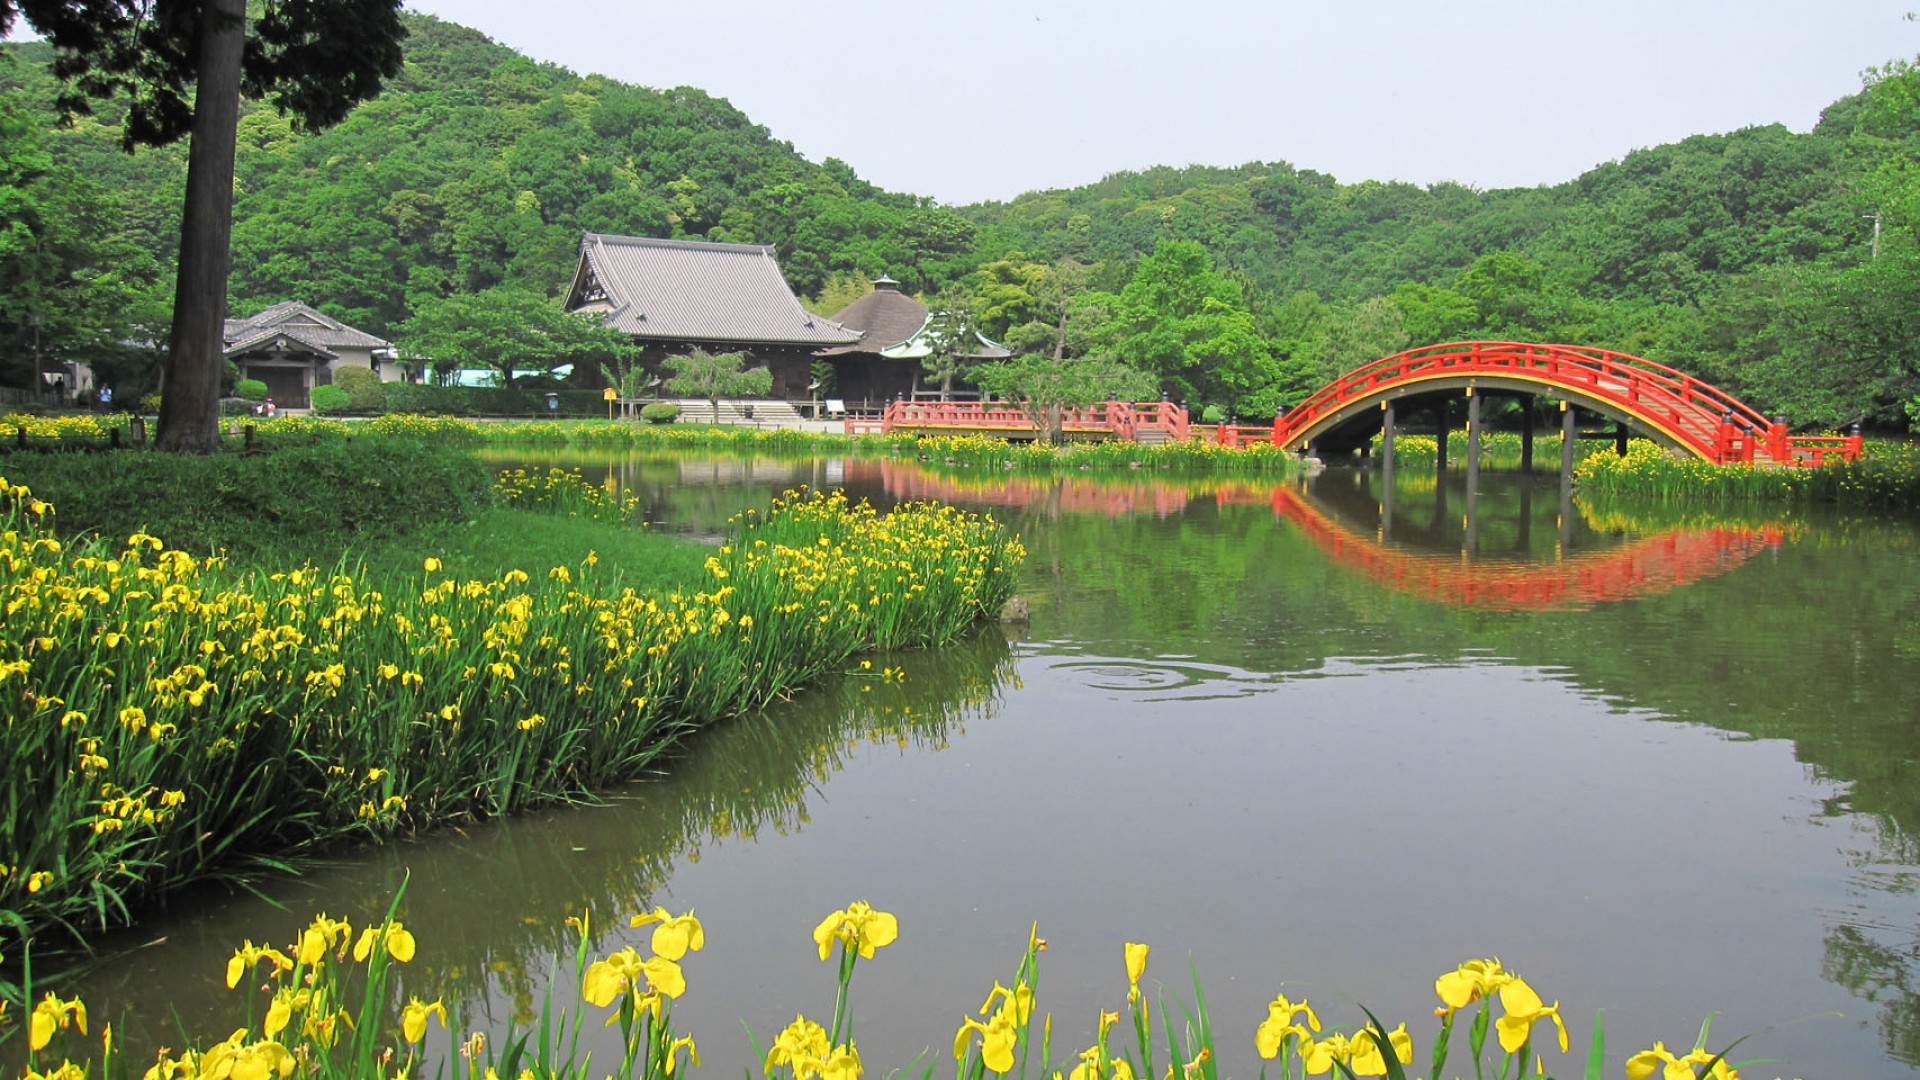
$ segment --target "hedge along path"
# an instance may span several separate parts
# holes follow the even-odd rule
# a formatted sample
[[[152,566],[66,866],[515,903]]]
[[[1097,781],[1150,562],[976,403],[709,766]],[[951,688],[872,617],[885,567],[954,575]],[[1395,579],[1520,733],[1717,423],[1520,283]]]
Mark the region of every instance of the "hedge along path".
[[[0,923],[26,934],[57,926],[77,937],[132,919],[137,902],[191,880],[273,868],[319,845],[493,815],[587,794],[638,775],[687,730],[777,699],[864,651],[938,644],[955,638],[1010,597],[1024,548],[994,520],[927,503],[882,515],[835,494],[790,495],[732,520],[731,541],[707,561],[704,591],[656,598],[606,583],[598,558],[489,580],[452,580],[432,558],[404,594],[370,589],[348,569],[240,574],[136,533],[123,546],[65,545],[51,531],[52,507],[0,477],[0,753],[10,780],[0,791]]]

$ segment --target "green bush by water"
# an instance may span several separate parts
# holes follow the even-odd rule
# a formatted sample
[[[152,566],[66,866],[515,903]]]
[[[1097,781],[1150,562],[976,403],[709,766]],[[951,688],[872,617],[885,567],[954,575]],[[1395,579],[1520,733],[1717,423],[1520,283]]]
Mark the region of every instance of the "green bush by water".
[[[262,455],[176,455],[142,451],[17,455],[4,462],[5,473],[60,509],[51,522],[63,538],[99,535],[114,544],[139,531],[167,537],[175,547],[201,557],[221,550],[242,561],[274,553],[300,560],[405,535],[435,523],[470,520],[493,503],[491,472],[460,448],[411,439],[363,437],[349,441],[335,437]]]

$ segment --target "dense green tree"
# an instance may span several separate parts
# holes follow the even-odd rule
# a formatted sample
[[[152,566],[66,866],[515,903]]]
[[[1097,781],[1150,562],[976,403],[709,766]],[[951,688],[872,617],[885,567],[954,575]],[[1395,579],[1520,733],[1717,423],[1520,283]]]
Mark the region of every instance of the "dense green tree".
[[[921,363],[929,379],[939,381],[941,401],[950,401],[954,383],[965,374],[973,358],[980,351],[978,300],[974,293],[963,285],[954,285],[931,300],[928,330],[931,350]]]
[[[749,368],[742,353],[709,353],[697,349],[685,355],[666,358],[664,365],[667,372],[666,387],[676,395],[706,398],[717,413],[720,398],[765,397],[772,389],[772,372],[766,367]]]
[[[140,387],[150,354],[132,343],[153,335],[160,314],[155,285],[157,270],[152,258],[111,227],[120,207],[96,185],[73,169],[55,164],[36,119],[10,101],[0,97],[0,382],[45,390],[39,372],[57,362],[74,361],[90,364],[103,381],[126,390]]]
[[[1402,351],[1414,343],[1408,331],[1404,313],[1394,301],[1385,297],[1376,297],[1359,305],[1344,315],[1330,320],[1326,331],[1323,373],[1330,379],[1370,362]]]
[[[1216,404],[1249,415],[1270,415],[1279,403],[1276,386],[1280,372],[1236,282],[1215,270],[1205,249],[1194,241],[1166,241],[1138,263],[1128,284],[1106,303],[1111,317],[1098,336],[1100,346],[1116,359],[1153,375],[1168,393],[1198,403]]]
[[[59,49],[53,71],[72,88],[59,99],[69,113],[86,114],[93,98],[128,98],[122,135],[126,146],[163,145],[191,136],[166,385],[156,440],[159,448],[207,453],[219,448],[218,403],[231,250],[232,192],[241,93],[268,99],[312,128],[337,123],[357,101],[373,96],[401,63],[399,0],[283,0],[250,13],[243,0],[0,0],[0,37],[22,16]]]
[[[1154,377],[1118,360],[1095,356],[1062,359],[1027,353],[1005,361],[982,365],[974,371],[974,379],[984,390],[1017,404],[1026,414],[1043,440],[1054,444],[1063,440],[1064,410],[1084,407],[1109,400],[1136,401],[1152,397],[1155,391]]]
[[[550,372],[564,365],[604,371],[630,359],[634,349],[630,338],[601,324],[597,317],[569,314],[536,293],[511,286],[498,286],[484,291],[423,300],[397,330],[396,344],[402,353],[429,361],[437,370],[474,369],[495,371],[503,386],[514,387],[517,371]]]

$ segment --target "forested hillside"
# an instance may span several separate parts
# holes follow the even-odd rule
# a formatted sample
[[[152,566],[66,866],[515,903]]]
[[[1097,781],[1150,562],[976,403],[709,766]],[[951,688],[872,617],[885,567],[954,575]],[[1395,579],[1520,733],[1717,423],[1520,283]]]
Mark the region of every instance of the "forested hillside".
[[[1920,77],[1901,64],[1873,76],[1862,94],[1833,105],[1810,135],[1769,126],[1646,149],[1553,187],[1493,191],[1336,179],[1280,163],[1119,173],[1089,186],[957,209],[873,187],[838,160],[814,164],[722,100],[690,87],[658,91],[534,62],[461,26],[413,14],[404,72],[336,128],[309,136],[267,108],[244,115],[237,172],[232,299],[238,313],[297,298],[374,332],[392,335],[421,304],[504,286],[551,298],[565,287],[583,230],[775,244],[795,289],[832,311],[885,272],[1033,353],[1103,354],[1149,371],[1167,391],[1247,416],[1269,414],[1349,365],[1415,344],[1472,337],[1548,339],[1618,348],[1694,370],[1803,425],[1905,420],[1904,408],[1920,391],[1920,172]],[[38,355],[88,354],[137,378],[141,356],[112,357],[113,343],[163,331],[184,166],[182,150],[121,152],[114,111],[54,130],[49,50],[26,43],[0,65],[0,175],[7,179],[7,222],[0,236],[0,381],[21,385]]]

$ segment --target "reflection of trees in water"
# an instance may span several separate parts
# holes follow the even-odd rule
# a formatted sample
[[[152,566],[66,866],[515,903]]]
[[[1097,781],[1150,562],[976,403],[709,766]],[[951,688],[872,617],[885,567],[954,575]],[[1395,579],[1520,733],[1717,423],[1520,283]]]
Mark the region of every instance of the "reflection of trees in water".
[[[421,987],[470,1002],[495,1021],[531,1019],[546,990],[551,964],[567,973],[578,938],[564,920],[588,908],[603,920],[653,907],[652,897],[682,862],[696,862],[710,846],[793,832],[808,824],[807,796],[842,768],[860,746],[888,742],[904,749],[939,750],[972,719],[990,718],[999,708],[1001,685],[1014,676],[1009,646],[995,628],[943,649],[874,659],[872,670],[843,678],[761,714],[740,717],[689,739],[659,777],[614,794],[615,808],[557,814],[545,821],[509,822],[506,836],[485,844],[489,877],[517,884],[479,897],[460,890],[437,893],[447,904],[410,892],[407,921],[432,929],[422,936],[422,956],[434,962]],[[883,679],[879,674],[887,665],[911,668],[905,681]],[[622,921],[595,925],[595,935],[625,925]],[[503,1004],[508,1015],[492,1015]]]
[[[1888,1056],[1912,1066],[1920,1067],[1920,994],[1915,985],[1914,968],[1920,961],[1920,938],[1911,937],[1898,947],[1874,940],[1863,927],[1845,924],[1832,928],[1825,938],[1825,956],[1822,968],[1823,977],[1842,986],[1861,999],[1876,1004],[1881,1042]]]
[[[404,884],[401,917],[420,939],[418,961],[399,970],[397,993],[464,1003],[470,1025],[501,1032],[510,1018],[526,1024],[535,1014],[557,972],[556,1001],[571,1000],[572,959],[579,938],[565,920],[591,909],[596,933],[625,928],[625,914],[646,910],[676,867],[718,844],[796,831],[808,824],[807,798],[866,744],[939,751],[969,722],[998,712],[1002,685],[1014,678],[1009,643],[996,627],[989,628],[942,649],[872,657],[872,671],[836,678],[762,713],[739,717],[690,736],[661,767],[661,775],[606,794],[607,806],[555,809],[467,828],[446,828],[415,842],[374,849],[339,864],[316,866],[298,878],[260,886],[269,900],[229,904],[212,936],[188,898],[178,928],[156,921],[121,939],[120,948],[144,946],[101,965],[75,987],[99,1015],[113,1020],[121,1043],[141,1053],[159,1044],[178,1045],[182,1029],[197,1037],[231,1029],[242,1009],[240,992],[226,990],[222,976],[227,958],[243,937],[286,944],[314,913],[324,912],[360,923],[377,918]],[[155,1002],[150,988],[162,981],[171,990],[167,1002]],[[879,677],[888,665],[911,672],[904,681]]]

